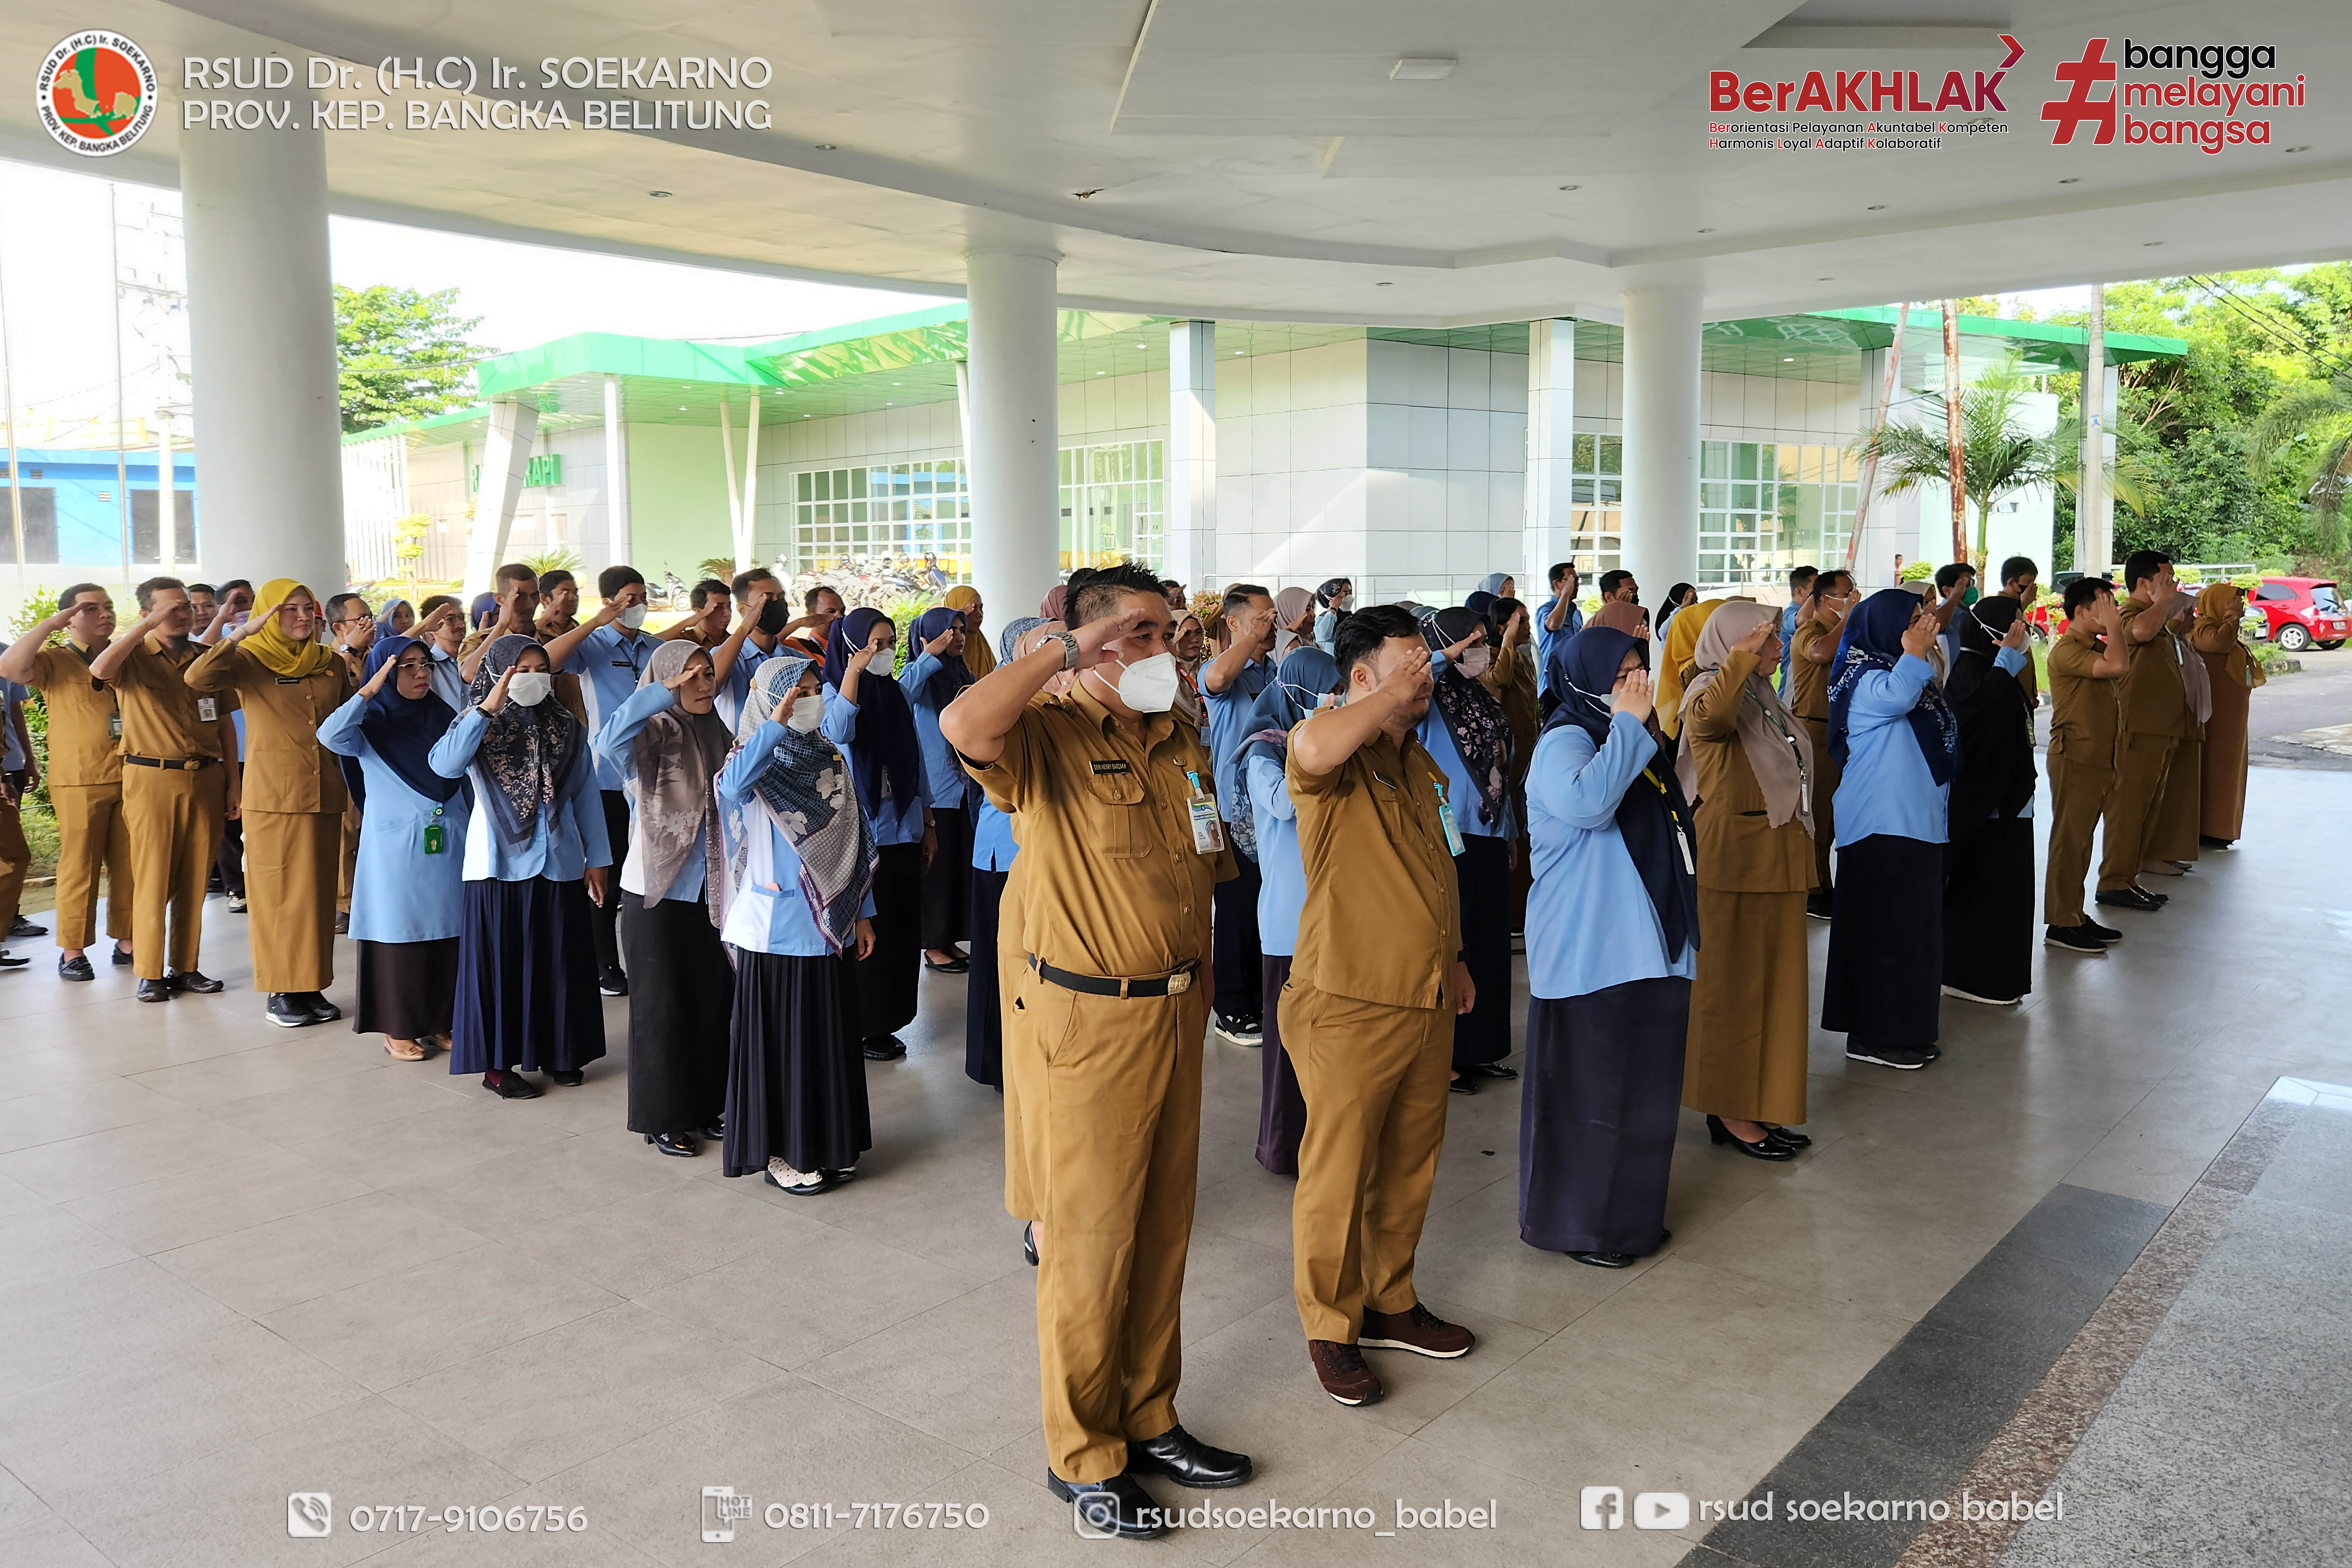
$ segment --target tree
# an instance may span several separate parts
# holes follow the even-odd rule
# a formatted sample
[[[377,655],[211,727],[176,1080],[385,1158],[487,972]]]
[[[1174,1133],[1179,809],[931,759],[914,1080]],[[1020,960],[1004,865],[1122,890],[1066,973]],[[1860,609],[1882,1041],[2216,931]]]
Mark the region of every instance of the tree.
[[[492,351],[470,340],[481,319],[457,315],[455,289],[427,293],[384,285],[354,289],[337,285],[334,289],[342,429],[348,432],[372,428],[396,420],[424,417],[469,405],[475,399],[470,369]]]
[[[2306,382],[2295,385],[2265,409],[2253,426],[2252,443],[2258,452],[2278,470],[2292,476],[2309,504],[2323,549],[2331,554],[2342,547],[2342,509],[2348,483],[2352,485],[2352,371],[2339,372],[2325,383]]]

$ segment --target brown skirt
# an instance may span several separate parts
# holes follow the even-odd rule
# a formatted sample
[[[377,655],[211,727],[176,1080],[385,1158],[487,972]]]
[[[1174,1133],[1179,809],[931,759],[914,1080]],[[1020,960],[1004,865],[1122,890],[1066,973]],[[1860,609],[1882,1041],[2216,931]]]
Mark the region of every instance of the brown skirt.
[[[247,811],[242,816],[255,990],[268,994],[323,992],[333,981],[334,919],[343,828],[342,813]]]
[[[2162,795],[2154,815],[2148,855],[2150,858],[2193,863],[2199,857],[2203,743],[2200,739],[2181,739],[2173,755]]]
[[[2199,655],[2205,658],[2211,677],[2212,715],[2207,725],[2202,755],[2200,799],[2200,830],[2205,837],[2226,841],[2235,840],[2242,833],[2249,758],[2248,740],[2251,689],[2226,677],[2226,659]]]
[[[1809,1039],[1808,965],[1805,892],[1727,892],[1701,887],[1697,892],[1700,939],[1696,973],[1691,994],[1681,1100],[1688,1109],[1731,1118],[1787,1125],[1805,1122]]]

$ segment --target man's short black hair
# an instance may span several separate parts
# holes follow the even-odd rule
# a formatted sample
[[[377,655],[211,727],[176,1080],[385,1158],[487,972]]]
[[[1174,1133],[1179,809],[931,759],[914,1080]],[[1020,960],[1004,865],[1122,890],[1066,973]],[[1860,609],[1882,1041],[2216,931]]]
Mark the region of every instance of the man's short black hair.
[[[1618,586],[1633,575],[1630,572],[1622,569],[1602,573],[1598,581],[1599,592],[1604,600],[1610,597]]]
[[[219,586],[216,596],[225,596],[229,593],[241,588],[249,593],[253,591],[253,584],[249,580],[239,578],[226,579]]]
[[[1386,640],[1408,637],[1421,641],[1420,626],[1412,614],[1397,605],[1381,605],[1360,609],[1339,625],[1335,633],[1334,647],[1342,690],[1349,684],[1354,666],[1375,656]]]
[[[2113,593],[2115,584],[2105,578],[2084,576],[2068,584],[2062,598],[2063,615],[2070,619],[2075,616],[2102,592]]]
[[[1577,569],[1572,561],[1564,561],[1552,564],[1549,570],[1548,582],[1556,587],[1567,575],[1577,573]]]
[[[494,574],[494,584],[502,585],[509,583],[528,583],[536,587],[538,575],[534,569],[527,564],[520,563],[508,563],[498,567]]]
[[[185,593],[185,584],[181,579],[170,576],[156,576],[141,582],[134,590],[137,604],[142,614],[152,609],[152,599],[157,592],[167,590],[179,590]]]
[[[570,570],[556,568],[540,574],[538,580],[541,590],[545,593],[555,587],[568,584],[577,587],[577,579]]]
[[[416,607],[418,619],[422,621],[446,606],[460,605],[460,601],[454,595],[446,594],[437,594],[425,597]]]
[[[1965,562],[1947,563],[1937,571],[1934,580],[1937,590],[1940,593],[1948,592],[1965,578],[1973,578],[1976,574],[1976,568]]]
[[[1066,626],[1075,629],[1117,613],[1119,599],[1129,594],[1148,595],[1165,606],[1165,601],[1157,574],[1140,564],[1129,563],[1115,566],[1092,569],[1082,582],[1075,572],[1066,593]]]
[[[1222,611],[1229,616],[1236,609],[1246,607],[1253,597],[1272,598],[1270,591],[1263,585],[1247,583],[1234,583],[1226,588],[1222,600]]]
[[[1821,574],[1815,566],[1801,564],[1789,572],[1787,581],[1791,591],[1802,591],[1807,589]]]
[[[2006,559],[2000,567],[2000,581],[2005,586],[2021,577],[2040,578],[2039,565],[2031,558],[2021,555],[2016,555]]]
[[[342,623],[356,618],[356,614],[348,607],[352,602],[356,602],[361,612],[368,609],[364,597],[358,593],[347,591],[328,596],[326,607],[330,624]]]
[[[218,591],[212,584],[198,582],[186,584],[186,591],[192,597],[199,593],[218,595]]]
[[[1185,597],[1185,585],[1179,580],[1171,578],[1160,580],[1160,586],[1163,594],[1172,591],[1181,597]]]
[[[2141,582],[2155,575],[2164,565],[2171,563],[2173,558],[2164,552],[2149,549],[2144,549],[2131,553],[2124,564],[2126,592],[2135,592]]]
[[[1812,593],[1816,598],[1833,593],[1851,590],[1853,579],[1851,574],[1841,568],[1832,568],[1817,573],[1812,583]],[[1843,584],[1843,591],[1839,586]]]
[[[62,610],[73,605],[81,595],[90,593],[98,593],[105,595],[110,603],[111,595],[100,584],[84,582],[68,585],[60,592],[56,602],[58,608]]]
[[[1514,596],[1498,596],[1488,607],[1488,617],[1496,630],[1496,635],[1499,635],[1499,628],[1510,619],[1513,615],[1526,611],[1527,607],[1521,600]]]
[[[803,614],[815,614],[821,595],[830,595],[846,605],[838,590],[827,584],[819,584],[807,591],[803,597]],[[759,574],[747,574],[737,581],[741,584],[740,592],[748,595],[751,583],[757,580]],[[774,574],[763,574],[771,578]]]
[[[695,584],[689,592],[689,605],[693,610],[706,609],[714,598],[726,597],[730,594],[730,586],[726,581],[716,578],[705,578]]]
[[[600,598],[611,600],[628,585],[645,585],[645,579],[640,572],[629,565],[616,563],[606,568],[600,574],[597,582]]]

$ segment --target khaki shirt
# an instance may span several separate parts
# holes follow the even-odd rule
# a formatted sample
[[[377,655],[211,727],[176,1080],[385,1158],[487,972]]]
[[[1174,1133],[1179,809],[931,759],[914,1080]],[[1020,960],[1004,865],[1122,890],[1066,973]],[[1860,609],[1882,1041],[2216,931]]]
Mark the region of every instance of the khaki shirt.
[[[304,678],[278,677],[246,648],[223,640],[211,646],[184,670],[184,682],[194,692],[235,693],[246,715],[242,805],[247,811],[341,814],[349,802],[338,760],[319,745],[315,733],[320,723],[342,705],[353,689],[347,663],[338,656],[322,670]]]
[[[91,678],[89,667],[96,652],[85,653],[72,643],[44,648],[37,655],[26,684],[41,691],[47,716],[48,781],[52,786],[79,787],[117,784],[121,777],[121,745],[112,730],[118,706],[114,690]]]
[[[1813,843],[1800,816],[1775,827],[1769,824],[1766,801],[1737,728],[1745,680],[1759,668],[1756,655],[1734,650],[1727,657],[1716,679],[1704,688],[1685,713],[1685,727],[1697,771],[1699,805],[1695,812],[1696,879],[1700,886],[1722,892],[1808,892],[1814,887],[1816,865]],[[1819,780],[1811,783],[1818,797]]]
[[[2119,678],[2095,678],[2089,672],[2104,655],[2103,640],[2090,620],[2077,616],[2065,634],[2052,642],[2049,658],[2053,713],[2048,752],[2052,760],[2075,766],[2111,769],[2115,766],[2120,715]]]
[[[2197,732],[2193,717],[2189,710],[2180,668],[2181,652],[2178,640],[2163,630],[2147,643],[2133,643],[2129,628],[2134,619],[2150,607],[2152,600],[2137,595],[2121,605],[2122,636],[2131,660],[2117,683],[2125,731],[2192,738]]]
[[[1791,633],[1790,682],[1792,689],[1787,704],[1800,719],[1823,723],[1830,718],[1829,689],[1833,663],[1815,663],[1806,655],[1824,635],[1834,639],[1843,632],[1842,621],[1835,626],[1816,613],[1801,618]]]
[[[1331,994],[1381,1005],[1450,1009],[1453,969],[1463,950],[1458,881],[1439,808],[1446,786],[1443,771],[1411,732],[1401,742],[1379,731],[1332,773],[1318,776],[1303,773],[1294,736],[1285,776],[1295,806],[1307,887],[1291,973],[1299,982]],[[1304,724],[1326,721],[1326,710],[1309,715]]]
[[[1031,703],[1003,739],[1003,752],[993,763],[963,763],[992,803],[1013,818],[1024,884],[1022,928],[1028,950],[1053,966],[1101,978],[1147,978],[1167,974],[1200,961],[1208,949],[1212,886],[1237,875],[1230,847],[1204,855],[1195,849],[1189,806],[1194,776],[1212,800],[1215,797],[1209,754],[1196,731],[1168,714],[1146,715],[1140,744],[1091,693],[1080,689]]]
[[[235,694],[200,695],[187,685],[183,675],[205,649],[192,641],[174,647],[150,637],[136,646],[112,679],[122,722],[121,754],[167,760],[221,759],[223,742],[216,726],[238,707]]]

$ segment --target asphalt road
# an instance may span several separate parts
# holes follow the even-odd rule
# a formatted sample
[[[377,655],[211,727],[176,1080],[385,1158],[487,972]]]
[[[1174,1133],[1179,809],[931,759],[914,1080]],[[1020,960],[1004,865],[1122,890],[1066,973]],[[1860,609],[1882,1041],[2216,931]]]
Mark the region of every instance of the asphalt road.
[[[2304,669],[2292,675],[2276,676],[2252,693],[2250,718],[2250,759],[2254,764],[2352,772],[2352,644],[2329,653],[2314,647],[2298,656]]]

